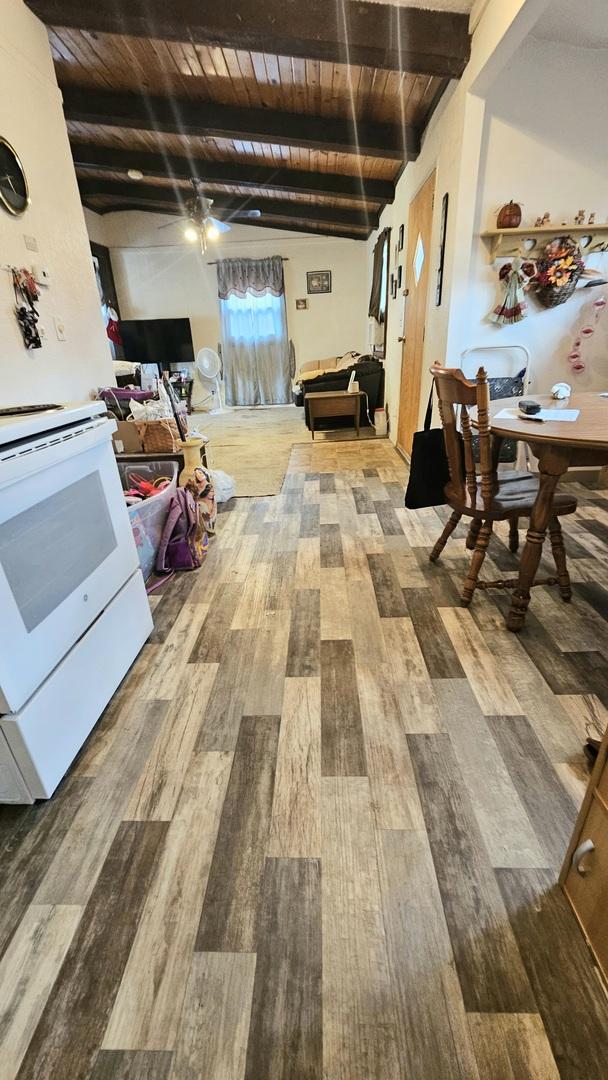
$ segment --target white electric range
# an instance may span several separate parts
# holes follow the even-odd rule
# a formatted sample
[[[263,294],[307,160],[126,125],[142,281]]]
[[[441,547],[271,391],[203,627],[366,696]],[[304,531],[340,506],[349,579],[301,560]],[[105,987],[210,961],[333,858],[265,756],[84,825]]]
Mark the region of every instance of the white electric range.
[[[57,410],[0,418],[0,802],[24,803],[50,797],[152,630],[151,616],[111,442],[116,421],[106,418],[104,403],[95,401],[69,405]]]

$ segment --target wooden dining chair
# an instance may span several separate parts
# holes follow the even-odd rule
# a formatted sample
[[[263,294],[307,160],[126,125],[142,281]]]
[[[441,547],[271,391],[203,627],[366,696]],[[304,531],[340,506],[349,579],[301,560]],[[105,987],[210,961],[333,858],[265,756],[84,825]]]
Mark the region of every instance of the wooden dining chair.
[[[529,518],[539,489],[539,479],[532,473],[498,473],[490,429],[488,380],[484,367],[480,368],[474,381],[466,379],[461,370],[434,366],[431,370],[438,396],[450,476],[445,492],[446,500],[453,512],[429,557],[432,562],[437,560],[451,535],[463,516],[471,519],[468,541],[474,548],[461,599],[463,606],[469,606],[476,588],[515,588],[518,579],[479,582],[478,578],[496,521],[509,521],[511,550],[517,550],[517,523],[519,518]],[[559,516],[576,512],[577,504],[575,497],[560,493],[554,496],[549,528],[552,550],[558,575],[533,584],[558,584],[562,599],[569,601],[572,595]],[[469,410],[472,406],[477,408],[477,433],[479,437],[479,475],[476,471]]]

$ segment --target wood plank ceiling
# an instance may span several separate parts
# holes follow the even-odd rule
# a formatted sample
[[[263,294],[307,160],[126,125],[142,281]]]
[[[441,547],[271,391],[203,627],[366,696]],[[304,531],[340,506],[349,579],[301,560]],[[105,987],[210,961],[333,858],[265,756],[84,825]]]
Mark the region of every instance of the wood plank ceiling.
[[[458,13],[352,0],[273,0],[244,0],[216,5],[187,0],[25,0],[47,26],[83,202],[99,213],[128,208],[178,214],[188,198],[190,177],[199,177],[218,217],[237,218],[240,210],[260,209],[262,215],[247,224],[365,239],[377,225],[380,211],[394,197],[394,183],[405,163],[416,158],[422,133],[450,79],[460,76],[469,57],[468,16]],[[128,179],[128,169],[141,170],[142,181]]]

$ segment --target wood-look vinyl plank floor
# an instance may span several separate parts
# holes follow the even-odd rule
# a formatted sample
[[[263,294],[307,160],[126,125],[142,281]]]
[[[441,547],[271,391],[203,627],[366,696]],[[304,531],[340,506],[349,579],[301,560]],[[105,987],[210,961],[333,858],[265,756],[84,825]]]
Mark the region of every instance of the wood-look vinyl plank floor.
[[[387,439],[296,443],[281,494],[225,504],[203,568],[171,579],[154,597],[155,630],[51,801],[27,807],[0,805],[0,1080],[444,1080],[606,1080],[608,1004],[578,926],[555,882],[588,774],[582,750],[588,724],[601,732],[608,722],[608,500],[577,483],[578,513],[564,522],[575,596],[568,606],[549,588],[534,590],[526,630],[515,636],[504,628],[505,596],[479,592],[466,612],[459,599],[468,559],[461,525],[436,565],[427,560],[449,508],[408,511],[403,506],[407,469]],[[488,577],[516,567],[499,525],[486,563]]]

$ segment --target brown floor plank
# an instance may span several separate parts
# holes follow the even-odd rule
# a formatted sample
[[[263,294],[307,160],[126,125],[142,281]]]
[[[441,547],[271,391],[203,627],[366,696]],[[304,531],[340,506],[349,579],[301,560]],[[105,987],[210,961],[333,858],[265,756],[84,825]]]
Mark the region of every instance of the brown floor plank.
[[[538,1014],[476,1014],[470,1013],[468,1019],[481,1076],[486,1080],[559,1080],[559,1074],[541,1018]]]
[[[256,925],[261,881],[271,817],[280,718],[264,717],[244,717],[241,723],[232,769],[224,804],[195,946],[196,951],[253,952],[256,947]]]
[[[238,736],[257,638],[257,633],[254,629],[229,631],[225,650],[214,681],[205,710],[201,717],[201,725],[195,746],[195,750],[234,750]]]
[[[89,1080],[169,1080],[173,1056],[171,1052],[157,1051],[113,1051],[101,1050],[98,1055]]]
[[[481,835],[448,736],[449,735],[408,735],[428,835],[466,1009],[475,1012],[534,1012],[536,1006],[493,874]]]
[[[321,691],[319,678],[286,678],[279,737],[270,833],[267,850],[268,856],[298,858],[318,858],[321,852],[320,790],[321,760]]]
[[[321,906],[321,868],[319,859],[266,859],[259,912],[257,959],[249,1035],[245,1080],[291,1080],[295,1077],[305,1077],[310,1080],[323,1080]]]
[[[72,823],[90,786],[90,780],[70,776],[61,785],[52,801],[36,803],[29,807],[4,805],[0,806],[0,836],[2,840],[0,851],[0,958],[4,952],[20,921],[24,917],[40,883],[52,862]]]
[[[116,835],[25,1056],[19,1074],[20,1080],[57,1080],[68,1077],[72,1080],[84,1080],[89,1077],[105,1028],[131,947],[156,862],[166,834],[166,824],[159,822],[128,822],[121,825]]]
[[[221,590],[218,597],[204,619],[196,639],[189,658],[189,662],[220,663],[226,643],[227,633],[231,626],[242,592],[242,588],[239,584],[233,583],[224,586]]]
[[[320,588],[297,588],[294,593],[286,670],[287,677],[299,677],[316,676],[320,674]]]
[[[183,974],[190,961],[196,936],[223,803],[234,755],[226,752],[202,752],[193,759],[160,855],[103,1041],[104,1049],[172,1050],[175,1044],[185,985]]]
[[[495,871],[508,913],[562,1080],[605,1080],[608,1055],[608,1001],[598,979],[589,966],[588,950],[565,898],[555,883],[555,871],[526,869],[519,870],[506,869]]]
[[[245,1066],[256,958],[254,953],[194,953],[185,994],[182,1018],[170,1080],[234,1080],[243,1080]]]
[[[367,772],[353,645],[349,640],[323,641],[321,652],[321,770],[323,776],[364,776]]]
[[[402,591],[408,608],[406,612],[411,617],[424,659],[432,679],[464,678],[465,674],[463,668],[428,590],[407,588]]]

